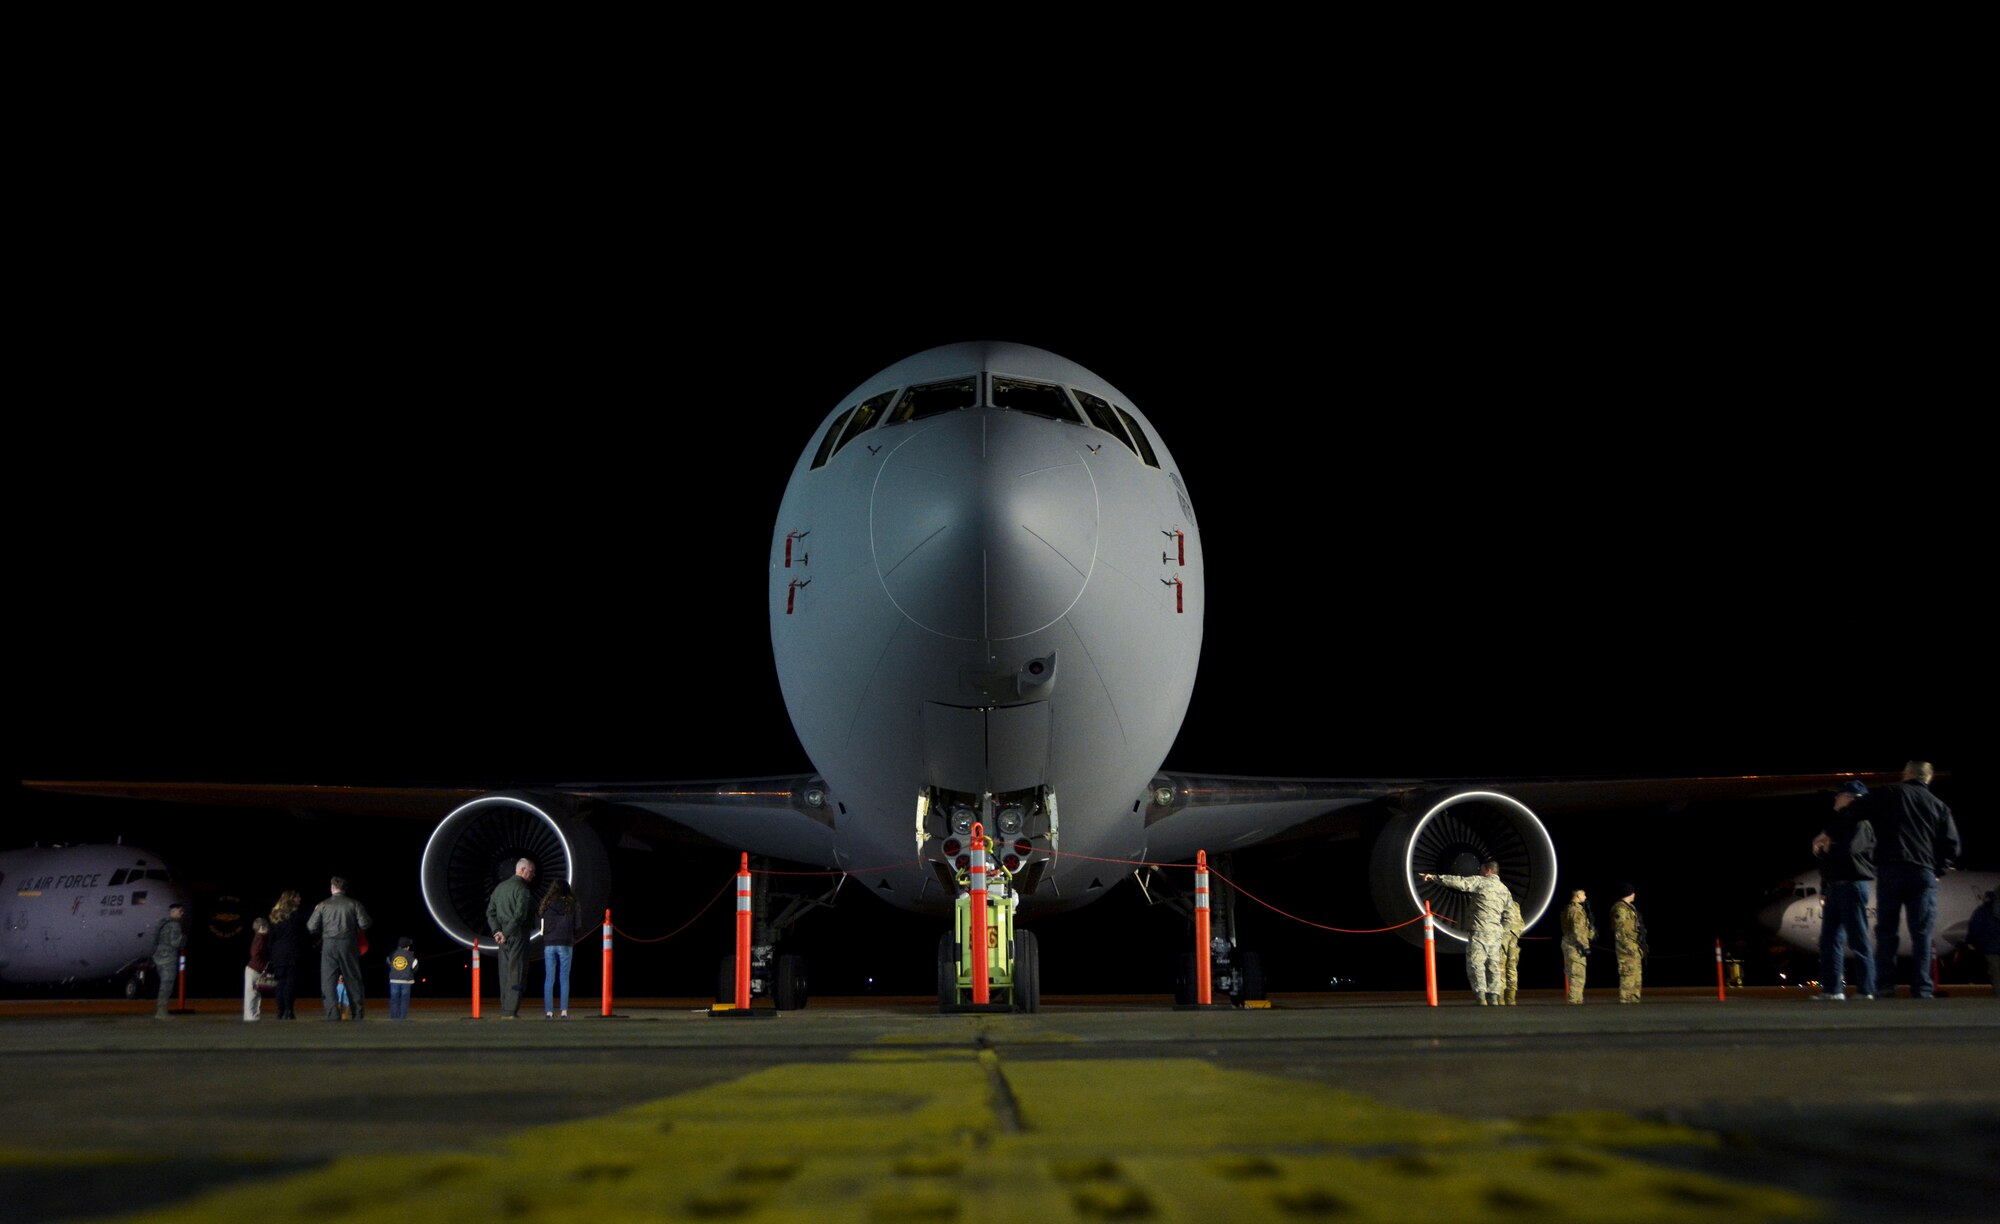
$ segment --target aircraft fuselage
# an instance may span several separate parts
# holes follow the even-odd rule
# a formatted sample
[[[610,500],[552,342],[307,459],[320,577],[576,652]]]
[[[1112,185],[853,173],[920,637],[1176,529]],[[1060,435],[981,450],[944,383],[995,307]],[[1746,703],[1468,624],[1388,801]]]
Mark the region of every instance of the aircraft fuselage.
[[[129,845],[83,845],[24,849],[0,853],[0,953],[0,980],[15,983],[58,983],[109,979],[151,958],[155,928],[170,906],[187,902],[186,892],[155,854]]]
[[[1138,860],[1145,848],[1143,799],[1179,730],[1191,695],[1201,643],[1204,591],[1200,533],[1169,450],[1122,393],[1081,367],[1041,350],[997,343],[931,349],[887,369],[846,397],[815,434],[795,468],[774,527],[770,616],[778,678],[801,744],[828,786],[833,847],[839,864],[887,902],[932,910],[948,904],[954,811],[971,811],[1021,864],[1026,909],[1079,905],[1130,869],[1092,859]],[[854,413],[865,408],[875,419],[856,429]]]

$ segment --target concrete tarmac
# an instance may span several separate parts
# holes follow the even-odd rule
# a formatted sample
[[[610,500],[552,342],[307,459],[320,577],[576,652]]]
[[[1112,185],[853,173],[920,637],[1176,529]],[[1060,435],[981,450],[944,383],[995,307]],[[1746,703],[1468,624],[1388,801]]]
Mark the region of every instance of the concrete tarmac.
[[[589,999],[564,1020],[469,1018],[464,1001],[419,1000],[408,1021],[391,1022],[375,999],[363,1024],[319,1020],[242,1022],[237,1000],[202,1000],[163,1023],[144,1001],[0,1001],[0,1212],[10,1224],[73,1219],[1055,1220],[1987,1220],[2000,1196],[2000,1002],[1984,987],[1953,987],[1951,999],[1815,1002],[1793,991],[1654,990],[1637,1006],[1594,991],[1580,1008],[1535,991],[1514,1008],[1479,1008],[1461,991],[1431,1009],[1418,994],[1277,996],[1268,1009],[1178,1010],[1162,997],[1051,998],[1038,1015],[940,1014],[928,999],[816,999],[804,1012],[712,1017],[705,1000],[621,1000],[608,1020]]]

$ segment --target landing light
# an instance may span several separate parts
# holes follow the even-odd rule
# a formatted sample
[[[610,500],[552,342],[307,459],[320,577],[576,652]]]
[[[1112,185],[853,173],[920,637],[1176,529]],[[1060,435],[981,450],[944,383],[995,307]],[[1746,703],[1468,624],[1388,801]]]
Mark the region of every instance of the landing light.
[[[969,835],[976,816],[975,812],[968,806],[961,805],[952,809],[951,823],[953,831],[961,835]]]
[[[1000,811],[997,821],[999,832],[1004,835],[1011,836],[1021,832],[1024,820],[1023,810],[1018,806],[1009,806]]]

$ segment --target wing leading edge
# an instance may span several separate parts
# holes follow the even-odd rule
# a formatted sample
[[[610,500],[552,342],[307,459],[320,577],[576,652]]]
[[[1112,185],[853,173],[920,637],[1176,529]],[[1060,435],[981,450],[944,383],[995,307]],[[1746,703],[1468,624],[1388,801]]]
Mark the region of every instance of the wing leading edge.
[[[469,802],[496,795],[523,794],[551,801],[570,813],[608,824],[620,835],[713,845],[821,867],[835,867],[832,832],[837,806],[816,774],[645,784],[565,783],[511,787],[419,786],[341,786],[298,784],[28,780],[22,785],[45,792],[224,808],[259,808],[436,822]]]
[[[1147,801],[1146,844],[1149,858],[1180,862],[1204,848],[1212,853],[1275,842],[1356,837],[1396,812],[1456,794],[1478,791],[1499,793],[1539,811],[1554,814],[1596,813],[1704,801],[1744,800],[1831,792],[1856,778],[1872,786],[1897,781],[1895,773],[1844,773],[1686,777],[1650,777],[1362,779],[1275,778],[1162,771]]]

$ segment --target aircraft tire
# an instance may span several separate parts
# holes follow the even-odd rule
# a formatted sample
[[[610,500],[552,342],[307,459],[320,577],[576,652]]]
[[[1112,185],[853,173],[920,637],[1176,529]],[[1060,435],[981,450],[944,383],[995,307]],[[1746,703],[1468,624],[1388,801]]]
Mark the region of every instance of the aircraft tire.
[[[735,957],[723,957],[720,963],[716,991],[716,1002],[721,1003],[733,1003],[735,996]]]
[[[1016,960],[1014,968],[1016,988],[1015,1006],[1017,1011],[1028,1013],[1039,1013],[1041,977],[1038,940],[1033,932],[1016,931]]]
[[[1237,954],[1240,959],[1242,976],[1243,992],[1239,1000],[1263,1000],[1267,998],[1266,982],[1260,954],[1254,951],[1241,951]]]
[[[1177,971],[1174,982],[1174,999],[1176,1004],[1183,1005],[1194,1003],[1196,999],[1197,988],[1196,979],[1197,970],[1194,953],[1188,952],[1179,954]]]
[[[938,1002],[941,1010],[951,1008],[957,1004],[956,966],[956,949],[952,932],[948,931],[940,935],[938,953]]]
[[[804,958],[800,955],[780,955],[777,960],[774,988],[774,1000],[777,1010],[786,1011],[803,1009],[807,1004],[809,995]]]

